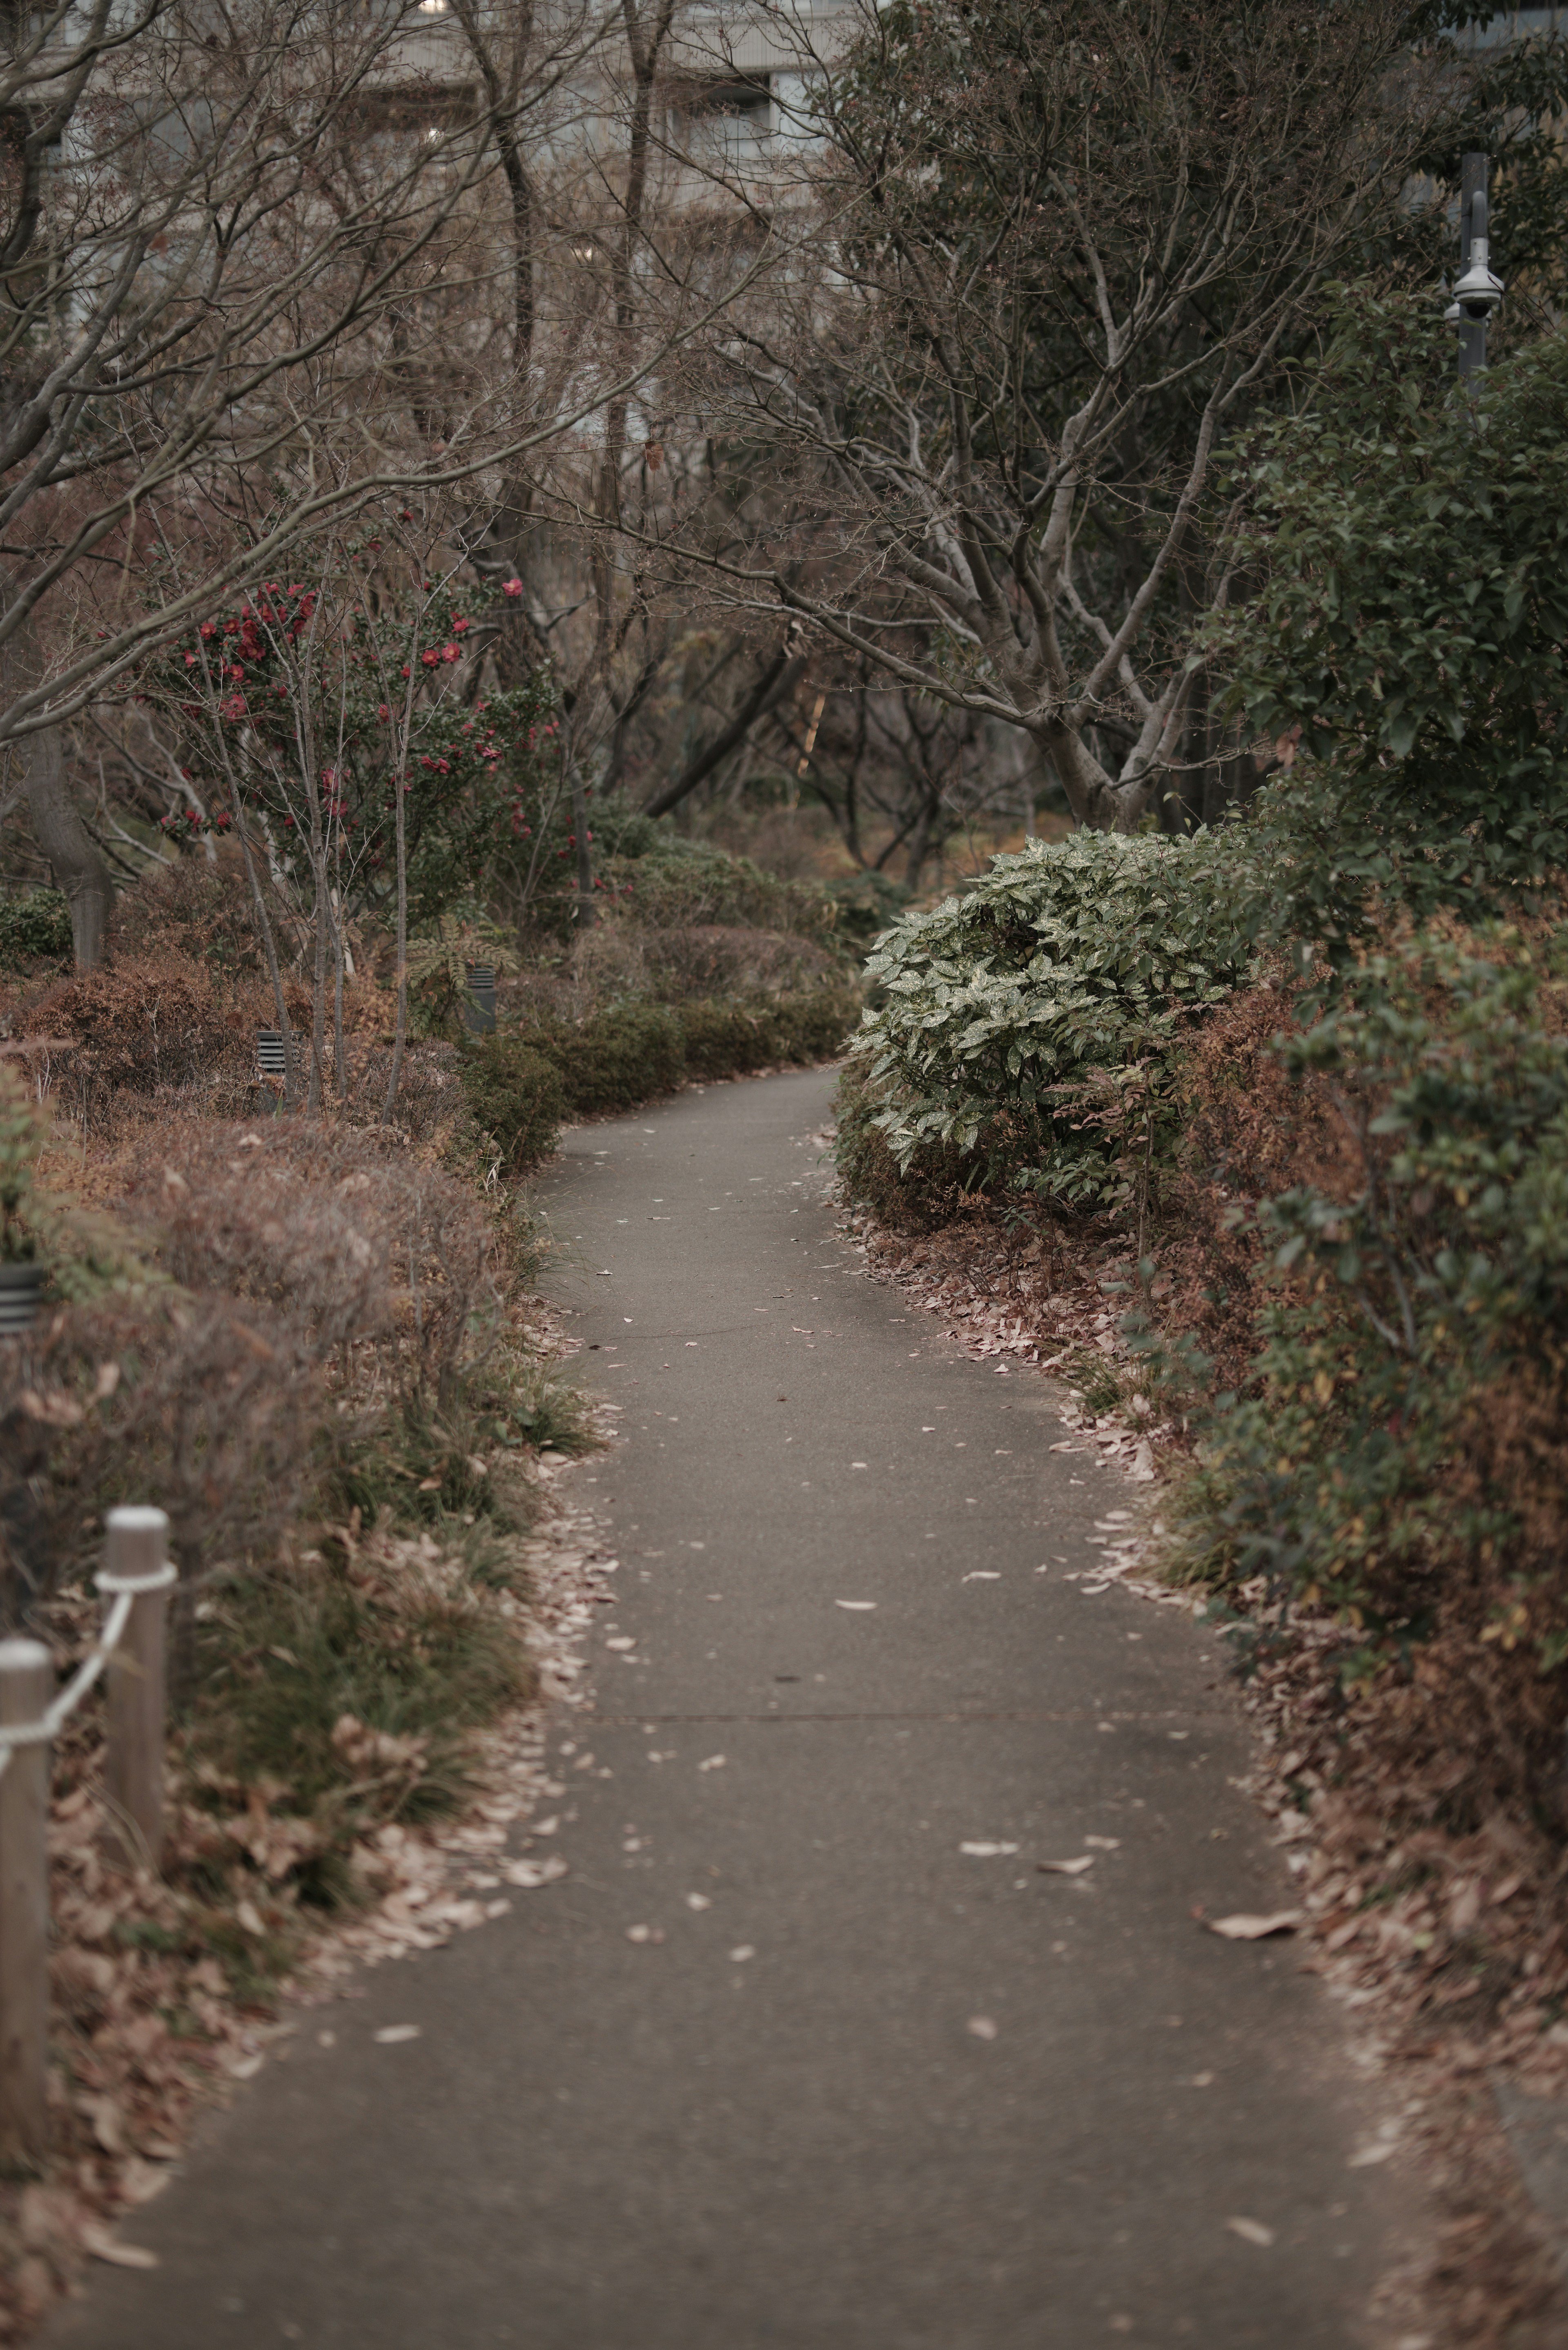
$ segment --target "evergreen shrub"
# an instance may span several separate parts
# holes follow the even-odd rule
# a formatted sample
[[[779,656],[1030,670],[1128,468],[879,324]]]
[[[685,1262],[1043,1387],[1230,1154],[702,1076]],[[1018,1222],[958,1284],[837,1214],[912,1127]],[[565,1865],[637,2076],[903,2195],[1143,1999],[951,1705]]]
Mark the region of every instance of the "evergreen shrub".
[[[1129,1157],[1168,1159],[1179,1129],[1175,1078],[1182,1036],[1192,1020],[1223,1000],[1242,979],[1250,962],[1239,910],[1246,834],[1235,829],[1187,841],[1087,833],[1001,857],[966,895],[900,919],[865,967],[886,998],[866,1019],[853,1047],[883,1104],[870,1114],[902,1173],[935,1145],[955,1149],[974,1189],[1018,1188],[1083,1207],[1106,1207],[1127,1194]]]
[[[74,950],[69,906],[65,895],[56,889],[39,889],[16,898],[0,899],[0,968],[21,970],[38,961],[70,958]]]

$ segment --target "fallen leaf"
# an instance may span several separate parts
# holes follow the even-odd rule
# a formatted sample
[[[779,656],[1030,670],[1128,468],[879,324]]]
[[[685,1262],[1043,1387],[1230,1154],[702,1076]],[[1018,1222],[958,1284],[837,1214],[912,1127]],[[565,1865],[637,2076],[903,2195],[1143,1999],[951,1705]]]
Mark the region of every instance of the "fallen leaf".
[[[685,1897],[687,1906],[694,1911],[704,1911],[712,1906],[711,1898],[699,1893],[690,1893]]]
[[[608,1649],[618,1652],[625,1652],[633,1649],[636,1644],[635,1638],[624,1636],[607,1638],[605,1645]]]
[[[1347,2168],[1359,2168],[1377,2165],[1389,2158],[1397,2149],[1397,2141],[1394,2139],[1383,2139],[1358,2149],[1349,2159]]]
[[[1083,1840],[1086,1847],[1107,1850],[1119,1849],[1121,1840],[1118,1838],[1087,1834]]]
[[[1209,1930],[1229,1940],[1254,1940],[1282,1932],[1293,1931],[1304,1922],[1304,1912],[1297,1909],[1262,1915],[1233,1914],[1223,1918],[1204,1920]]]
[[[1036,1864],[1037,1872],[1053,1873],[1074,1877],[1080,1876],[1094,1866],[1094,1856],[1090,1853],[1070,1859],[1063,1860],[1043,1861]]]
[[[171,2173],[151,2162],[133,2157],[122,2166],[119,2175],[119,2189],[130,2201],[139,2204],[151,2200],[170,2184]]]
[[[1215,2074],[1211,2071],[1200,2073],[1191,2076],[1188,2085],[1196,2088],[1203,2088],[1212,2085],[1216,2077]]]
[[[964,1575],[961,1579],[964,1583],[972,1580],[993,1580],[1001,1579],[999,1571],[971,1570]]]
[[[231,2077],[238,2081],[244,2082],[254,2078],[262,2068],[265,2059],[262,2054],[257,2054],[233,2062],[226,2068]]]
[[[415,2040],[422,2036],[422,2028],[414,2024],[406,2023],[379,2028],[371,2036],[378,2044],[397,2044]]]
[[[126,2144],[123,2116],[116,2101],[111,2096],[102,2095],[88,2100],[83,2108],[98,2145],[108,2155],[119,2155],[125,2151]]]
[[[878,1603],[857,1600],[838,1599],[835,1604],[841,1608],[852,1612],[863,1612],[874,1609]]]
[[[732,1963],[742,1963],[755,1957],[755,1946],[741,1945],[729,1951],[729,1959]]]
[[[998,2024],[991,2018],[983,2015],[970,2018],[966,2028],[971,2034],[987,2042],[992,2041],[998,2036]]]
[[[1275,2241],[1275,2231],[1257,2220],[1243,2216],[1234,2216],[1227,2219],[1225,2225],[1228,2230],[1251,2243],[1265,2249]]]
[[[661,1944],[665,1938],[662,1929],[642,1924],[625,1929],[626,1939],[637,1944]]]
[[[126,2242],[117,2238],[100,2222],[89,2221],[83,2225],[80,2232],[82,2244],[92,2256],[107,2263],[130,2269],[151,2270],[160,2266],[159,2257],[149,2249]]]
[[[697,1767],[700,1772],[707,1772],[725,1766],[727,1757],[721,1753],[710,1757],[700,1762]]]
[[[1014,1854],[1021,1848],[1016,1842],[961,1842],[959,1849],[962,1855],[978,1857],[991,1857]]]
[[[568,1872],[568,1864],[558,1856],[539,1860],[504,1861],[498,1863],[499,1871],[508,1883],[521,1889],[535,1889],[564,1877]]]

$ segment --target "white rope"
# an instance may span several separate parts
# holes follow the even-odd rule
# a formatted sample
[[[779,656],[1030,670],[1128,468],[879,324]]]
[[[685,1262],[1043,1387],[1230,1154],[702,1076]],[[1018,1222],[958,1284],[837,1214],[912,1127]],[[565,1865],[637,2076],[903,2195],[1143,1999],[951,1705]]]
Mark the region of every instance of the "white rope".
[[[168,1561],[145,1575],[122,1575],[101,1569],[95,1578],[98,1589],[113,1601],[94,1647],[36,1723],[0,1725],[0,1776],[4,1772],[15,1749],[52,1742],[87,1691],[93,1686],[122,1638],[135,1597],[171,1587],[178,1579],[177,1566]]]

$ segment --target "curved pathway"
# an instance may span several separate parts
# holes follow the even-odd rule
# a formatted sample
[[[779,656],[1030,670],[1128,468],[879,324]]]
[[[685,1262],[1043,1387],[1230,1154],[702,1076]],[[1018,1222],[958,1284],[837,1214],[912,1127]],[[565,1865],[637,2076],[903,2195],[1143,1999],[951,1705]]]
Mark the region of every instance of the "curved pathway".
[[[559,1733],[596,1755],[559,1839],[573,1873],[497,1925],[417,1964],[374,1974],[336,2047],[267,2071],[133,2231],[162,2258],[156,2274],[105,2274],[49,2335],[78,2350],[269,2350],[282,2341],[360,2350],[1074,2350],[1103,2341],[1331,2350],[1367,2340],[1360,2321],[1403,2200],[1388,2169],[1346,2167],[1376,2119],[1342,2055],[1339,2025],[1288,1941],[1236,1946],[1195,1929],[1191,1912],[1282,1907],[1289,1886],[1235,1780],[1245,1740],[1206,1642],[1183,1614],[1064,1579],[1093,1561],[1094,1517],[1126,1493],[1084,1456],[1062,1452],[1044,1384],[960,1358],[835,1236],[816,1142],[832,1081],[814,1072],[711,1089],[569,1138],[545,1198],[560,1244],[555,1284],[588,1347],[577,1367],[622,1408],[623,1449],[573,1473],[617,1527],[619,1600],[593,1635],[597,1709]],[[370,2039],[386,2022],[418,2022],[422,2039],[391,2053]],[[1094,1855],[1075,1876],[1036,1866]]]

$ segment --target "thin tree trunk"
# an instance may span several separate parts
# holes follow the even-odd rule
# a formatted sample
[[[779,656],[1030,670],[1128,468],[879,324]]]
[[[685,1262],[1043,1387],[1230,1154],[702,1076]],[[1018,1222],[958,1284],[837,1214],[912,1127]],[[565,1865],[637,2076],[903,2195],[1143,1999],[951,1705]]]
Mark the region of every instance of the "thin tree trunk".
[[[70,906],[75,962],[79,969],[94,969],[102,963],[107,926],[115,896],[108,864],[88,834],[66,785],[61,729],[50,726],[26,737],[18,747],[24,771],[25,788],[36,838]]]
[[[392,1065],[383,1112],[383,1123],[390,1123],[398,1092],[406,1045],[408,1002],[407,947],[408,941],[408,905],[405,785],[407,760],[406,712],[403,751],[394,774],[395,806],[395,841],[397,891],[396,940],[397,969],[397,1001]]]

